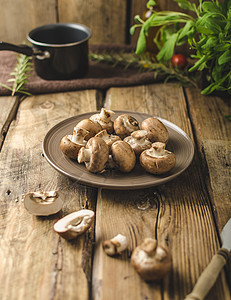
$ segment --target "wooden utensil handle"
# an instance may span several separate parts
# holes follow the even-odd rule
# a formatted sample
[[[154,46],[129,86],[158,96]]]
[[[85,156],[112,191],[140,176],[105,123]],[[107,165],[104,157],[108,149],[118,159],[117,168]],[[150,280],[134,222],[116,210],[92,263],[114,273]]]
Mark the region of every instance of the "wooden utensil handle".
[[[220,249],[213,257],[211,261],[204,271],[203,271],[198,280],[194,288],[190,294],[186,296],[185,300],[202,300],[207,294],[211,288],[214,284],[220,272],[226,263],[227,260],[229,255],[229,251],[226,249]]]

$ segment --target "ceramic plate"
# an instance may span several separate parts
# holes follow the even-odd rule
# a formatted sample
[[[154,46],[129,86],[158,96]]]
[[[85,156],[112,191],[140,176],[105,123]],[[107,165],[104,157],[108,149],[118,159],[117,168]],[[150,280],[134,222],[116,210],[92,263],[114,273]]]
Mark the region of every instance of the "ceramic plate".
[[[163,175],[156,175],[148,174],[138,163],[136,166],[130,173],[124,174],[119,171],[107,171],[101,174],[95,174],[91,173],[85,168],[84,164],[79,164],[75,161],[70,159],[63,154],[60,149],[60,142],[64,135],[72,134],[73,129],[80,120],[88,118],[98,112],[92,112],[75,116],[67,119],[59,123],[48,131],[43,141],[43,152],[46,159],[56,170],[69,177],[81,183],[89,186],[100,187],[108,189],[136,189],[149,187],[159,185],[167,182],[179,176],[190,164],[193,158],[194,153],[194,149],[192,141],[184,131],[172,123],[164,119],[159,118],[167,128],[169,133],[169,140],[166,149],[175,153],[176,157],[176,165],[171,171]],[[114,118],[123,113],[127,113],[136,118],[139,123],[151,116],[147,114],[127,111],[116,111]]]

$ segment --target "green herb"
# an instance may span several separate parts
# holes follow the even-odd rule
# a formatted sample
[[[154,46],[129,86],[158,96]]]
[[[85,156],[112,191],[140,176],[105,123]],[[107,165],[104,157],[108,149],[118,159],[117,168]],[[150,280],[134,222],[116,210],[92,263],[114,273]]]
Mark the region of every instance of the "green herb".
[[[157,60],[162,63],[170,60],[174,53],[176,46],[186,43],[196,52],[191,56],[197,62],[190,68],[190,72],[197,70],[202,71],[206,70],[208,84],[201,94],[208,94],[214,91],[225,91],[231,94],[231,0],[224,0],[222,3],[217,0],[207,1],[199,0],[198,6],[188,0],[174,0],[182,8],[194,12],[194,17],[186,13],[166,11],[155,11],[153,7],[156,1],[147,1],[147,7],[152,10],[152,14],[145,22],[138,16],[135,17],[136,24],[130,30],[132,35],[136,28],[140,27],[140,32],[137,44],[136,53],[140,54],[144,52],[146,48],[146,38],[151,27],[160,27],[154,40],[159,49],[157,56]]]
[[[31,75],[32,67],[31,58],[28,57],[22,54],[21,55],[17,55],[17,61],[15,69],[9,74],[13,77],[9,79],[8,78],[7,82],[11,82],[13,83],[12,87],[2,83],[0,83],[0,85],[12,91],[11,95],[13,96],[17,93],[21,93],[29,96],[31,95],[30,93],[26,91],[25,85],[28,81],[28,79]]]

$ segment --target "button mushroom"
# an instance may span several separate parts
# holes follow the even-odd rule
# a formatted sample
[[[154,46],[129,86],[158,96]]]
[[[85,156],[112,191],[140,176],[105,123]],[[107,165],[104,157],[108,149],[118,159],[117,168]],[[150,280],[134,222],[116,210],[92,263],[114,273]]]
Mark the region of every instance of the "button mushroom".
[[[163,174],[169,171],[174,167],[176,163],[176,159],[175,154],[167,150],[165,150],[165,144],[160,142],[155,142],[157,143],[153,143],[151,148],[146,150],[141,153],[140,158],[140,163],[143,168],[148,172],[154,174]]]
[[[109,157],[109,149],[107,145],[104,140],[98,137],[93,137],[87,142],[86,146],[81,148],[78,154],[78,163],[85,163],[85,165],[88,171],[95,173],[102,171],[104,169]]]
[[[139,130],[139,124],[137,120],[133,117],[128,115],[129,114],[122,114],[115,119],[114,123],[114,127],[115,133],[123,139],[127,136],[129,136],[133,131],[138,130]]]
[[[128,244],[126,236],[122,235],[123,234],[119,234],[113,238],[109,240],[104,241],[102,244],[104,250],[106,254],[110,256],[114,256],[120,254],[128,248]]]
[[[162,142],[166,144],[168,140],[169,136],[168,131],[165,125],[158,119],[154,117],[152,117],[145,119],[141,124],[141,129],[146,130],[148,133],[147,137],[152,141],[150,142]]]
[[[67,156],[72,159],[77,159],[77,156],[79,151],[81,147],[85,146],[86,142],[85,138],[86,136],[89,132],[86,130],[81,128],[75,127],[72,135],[68,135],[63,137],[60,144],[61,151]]]
[[[88,131],[89,133],[85,136],[85,140],[89,140],[91,137],[95,136],[95,134],[102,130],[102,129],[101,125],[97,122],[95,122],[89,119],[82,119],[76,126],[76,127],[84,129]]]
[[[31,192],[26,194],[24,198],[24,206],[27,210],[30,213],[34,215],[41,216],[48,216],[54,214],[58,212],[62,209],[64,198],[64,196],[62,192],[58,191],[39,191],[37,192]]]
[[[120,171],[126,173],[131,171],[134,167],[136,163],[136,156],[134,151],[130,145],[124,141],[116,141],[116,142],[112,144],[111,148],[113,160],[114,160]]]
[[[116,114],[113,111],[102,108],[99,114],[95,114],[90,117],[91,120],[95,122],[97,122],[101,125],[102,129],[106,129],[108,133],[112,133],[114,129],[113,126],[113,121],[110,119]]]
[[[126,142],[132,147],[138,157],[144,150],[151,148],[152,143],[147,137],[147,131],[145,130],[139,130],[132,132],[130,136],[127,137],[123,140]]]
[[[156,240],[150,238],[146,238],[141,245],[135,248],[132,254],[131,258],[131,262],[133,266],[137,272],[144,280],[149,281],[153,281],[162,279],[170,270],[172,265],[172,257],[170,253],[164,248],[162,246],[158,246]]]
[[[58,221],[54,224],[54,231],[56,232],[62,237],[68,240],[73,239],[82,234],[89,229],[93,221],[95,213],[91,210],[86,209],[82,209],[82,210],[69,214]]]
[[[111,151],[111,145],[115,142],[119,140],[121,140],[121,138],[119,136],[111,134],[108,134],[108,133],[105,128],[104,130],[101,131],[95,135],[95,137],[99,137],[103,139],[105,141],[109,148],[110,153]]]

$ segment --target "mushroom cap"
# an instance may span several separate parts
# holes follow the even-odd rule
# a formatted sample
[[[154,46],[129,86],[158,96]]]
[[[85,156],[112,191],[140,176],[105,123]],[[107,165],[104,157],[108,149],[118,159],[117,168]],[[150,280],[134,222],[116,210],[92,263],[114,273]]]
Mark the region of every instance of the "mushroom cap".
[[[128,136],[123,140],[126,142],[132,147],[135,152],[136,155],[138,156],[145,150],[150,148],[152,144],[152,143],[147,137],[147,131],[145,130],[138,130],[133,132],[132,132],[130,136]]]
[[[152,141],[150,142],[162,142],[166,144],[168,140],[169,136],[168,131],[165,125],[158,119],[154,117],[150,117],[146,119],[141,123],[141,127],[142,129],[147,131],[148,133],[147,137]]]
[[[71,135],[67,135],[63,137],[60,143],[60,148],[63,153],[68,157],[72,159],[77,159],[77,156],[80,149],[83,145],[80,145],[75,143],[71,141]]]
[[[92,223],[95,214],[94,211],[86,209],[82,209],[82,210],[69,214],[56,222],[54,225],[54,231],[64,238],[69,240],[70,239],[76,238],[78,236],[82,234],[87,230],[88,230]]]
[[[111,118],[115,113],[113,111],[102,108],[100,112],[100,113],[92,115],[90,118],[92,121],[97,122],[101,125],[102,129],[106,129],[108,133],[113,133],[114,129],[113,124],[114,126],[113,120],[112,122]]]
[[[143,168],[148,172],[152,174],[163,174],[169,171],[174,167],[176,163],[176,159],[175,154],[167,150],[165,150],[165,145],[164,143],[156,142],[157,143],[153,143],[151,148],[146,150],[141,153],[140,158],[140,163]]]
[[[103,139],[105,141],[109,148],[109,152],[111,153],[111,147],[113,143],[119,140],[121,140],[121,138],[119,136],[111,134],[108,133],[106,129],[105,129],[101,131],[95,135],[95,137],[99,137]]]
[[[134,151],[130,145],[124,141],[120,140],[122,141],[116,141],[116,142],[112,144],[111,148],[113,160],[114,160],[120,171],[126,173],[131,171],[134,167],[136,163],[136,156]]]
[[[76,126],[76,127],[84,129],[90,132],[85,136],[85,140],[87,141],[88,140],[92,137],[96,135],[95,134],[102,130],[102,129],[101,125],[97,122],[95,122],[89,119],[82,119]]]
[[[54,214],[58,212],[62,209],[64,200],[64,195],[62,192],[58,191],[45,191],[47,192],[41,191],[37,192],[31,192],[26,194],[24,198],[24,206],[27,210],[30,213],[34,215],[41,216],[48,216]]]
[[[120,136],[122,138],[120,139],[124,139],[127,135],[128,136],[134,131],[139,129],[139,124],[137,120],[133,117],[127,114],[122,114],[115,119],[114,124],[114,128],[116,135]]]
[[[79,163],[84,162],[86,167],[88,171],[95,173],[102,171],[104,169],[109,157],[109,149],[107,145],[103,139],[98,137],[92,137],[92,138],[88,140],[86,146],[81,148],[78,155],[78,161]]]
[[[154,281],[162,279],[170,270],[172,266],[172,257],[170,253],[163,247],[157,245],[157,241],[150,238],[146,238],[141,245],[136,247],[133,252],[131,258],[131,262],[133,266],[137,272],[144,280],[149,281]]]

